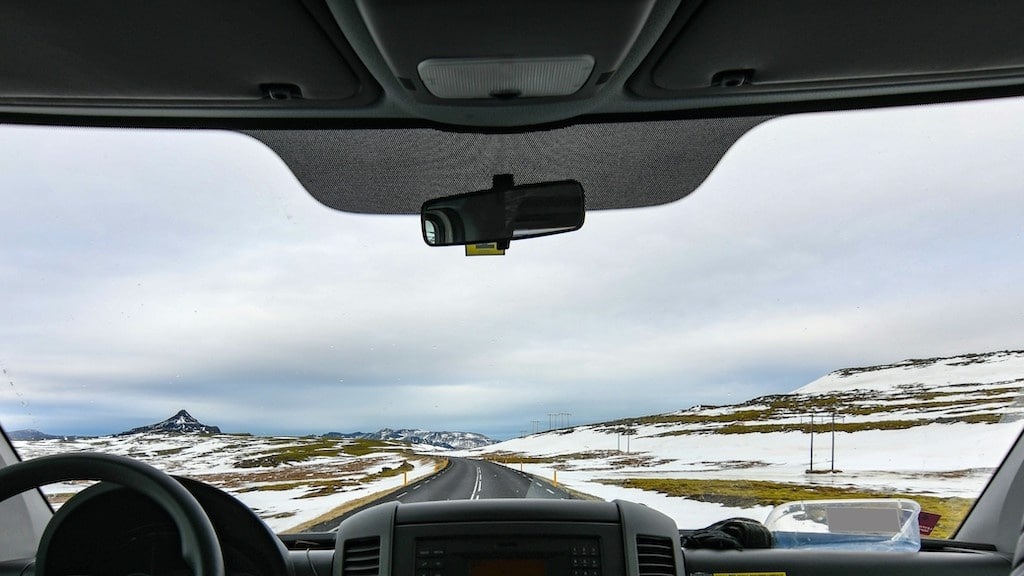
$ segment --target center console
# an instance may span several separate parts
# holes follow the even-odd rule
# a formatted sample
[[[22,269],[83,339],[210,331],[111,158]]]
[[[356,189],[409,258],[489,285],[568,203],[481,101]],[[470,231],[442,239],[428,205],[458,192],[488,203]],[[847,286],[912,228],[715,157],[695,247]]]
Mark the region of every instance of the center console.
[[[599,502],[511,499],[450,501],[413,504],[387,503],[350,516],[339,528],[333,576],[676,576],[684,574],[675,524],[671,519],[646,507],[626,502]]]

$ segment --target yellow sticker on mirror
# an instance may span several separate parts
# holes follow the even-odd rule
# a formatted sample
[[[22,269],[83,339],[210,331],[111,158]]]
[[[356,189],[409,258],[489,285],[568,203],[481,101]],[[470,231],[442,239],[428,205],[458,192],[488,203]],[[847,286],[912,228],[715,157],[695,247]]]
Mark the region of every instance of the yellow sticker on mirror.
[[[465,246],[465,256],[471,256],[498,255],[505,255],[505,250],[498,247],[498,245],[495,241],[494,243],[474,244],[469,244]]]

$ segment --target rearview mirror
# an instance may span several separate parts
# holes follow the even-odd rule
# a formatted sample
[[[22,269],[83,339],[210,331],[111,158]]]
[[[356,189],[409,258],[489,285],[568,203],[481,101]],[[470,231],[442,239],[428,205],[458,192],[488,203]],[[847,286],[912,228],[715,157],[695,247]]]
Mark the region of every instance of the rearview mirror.
[[[582,187],[577,181],[570,180],[513,186],[511,174],[494,176],[494,184],[492,189],[431,200],[424,203],[421,210],[422,237],[429,246],[443,246],[494,243],[507,247],[509,241],[574,231],[582,227],[584,219],[584,195]]]

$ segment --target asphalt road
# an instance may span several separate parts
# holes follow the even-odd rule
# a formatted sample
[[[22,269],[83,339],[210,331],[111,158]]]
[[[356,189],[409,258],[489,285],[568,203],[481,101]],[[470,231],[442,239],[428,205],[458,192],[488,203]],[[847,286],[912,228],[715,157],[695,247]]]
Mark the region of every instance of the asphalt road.
[[[450,458],[448,468],[409,485],[365,506],[311,528],[310,532],[324,532],[334,530],[345,517],[369,506],[395,500],[406,503],[447,500],[503,498],[528,498],[573,499],[570,494],[548,482],[506,467],[486,461]]]

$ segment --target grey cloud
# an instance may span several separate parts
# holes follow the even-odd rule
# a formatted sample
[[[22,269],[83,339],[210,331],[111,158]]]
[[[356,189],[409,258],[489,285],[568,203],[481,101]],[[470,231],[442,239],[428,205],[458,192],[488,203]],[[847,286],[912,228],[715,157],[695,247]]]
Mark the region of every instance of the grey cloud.
[[[9,239],[0,255],[0,336],[4,363],[17,373],[40,422],[85,422],[72,408],[117,422],[162,418],[180,408],[209,410],[208,421],[228,429],[300,433],[394,426],[516,431],[550,411],[573,411],[577,421],[627,416],[792,390],[831,369],[918,356],[1020,347],[1023,273],[1014,258],[1024,250],[1020,164],[1006,150],[1020,150],[1024,129],[997,118],[1021,113],[1022,103],[1011,100],[997,116],[979,118],[969,106],[817,116],[769,122],[742,139],[697,193],[671,206],[590,215],[579,233],[518,243],[502,258],[464,258],[458,250],[423,247],[415,217],[370,217],[332,212],[313,201],[262,145],[236,135],[179,133],[171,138],[99,131],[0,130],[0,143],[19,143],[14,158],[0,159],[0,190],[19,190],[0,219]],[[23,414],[10,396],[0,395],[0,415]]]

